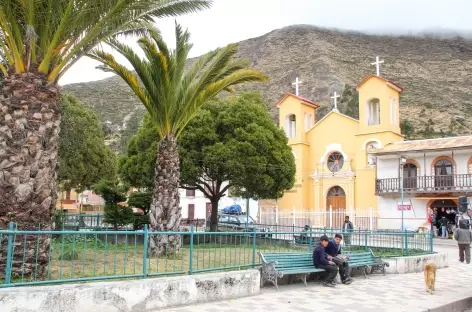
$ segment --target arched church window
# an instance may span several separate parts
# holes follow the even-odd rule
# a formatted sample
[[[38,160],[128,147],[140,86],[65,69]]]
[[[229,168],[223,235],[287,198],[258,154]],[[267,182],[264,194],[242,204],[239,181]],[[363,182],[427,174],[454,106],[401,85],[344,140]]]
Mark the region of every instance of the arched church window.
[[[373,142],[368,142],[366,145],[367,162],[367,165],[370,166],[375,166],[376,164],[376,156],[368,153],[371,152],[376,149],[380,147],[378,142],[372,141]]]
[[[334,173],[339,171],[342,169],[344,162],[344,160],[342,154],[338,152],[333,152],[335,153],[330,154],[328,158],[328,162],[327,164],[330,171]]]
[[[296,135],[296,117],[294,114],[290,114],[285,117],[285,127],[284,127],[286,135],[290,138],[294,138]]]
[[[370,100],[369,100],[367,104],[367,119],[368,125],[376,125],[380,124],[380,103],[379,99],[375,98]]]
[[[333,186],[328,192],[327,196],[330,197],[337,197],[335,196],[345,197],[345,193],[343,189],[339,186]]]

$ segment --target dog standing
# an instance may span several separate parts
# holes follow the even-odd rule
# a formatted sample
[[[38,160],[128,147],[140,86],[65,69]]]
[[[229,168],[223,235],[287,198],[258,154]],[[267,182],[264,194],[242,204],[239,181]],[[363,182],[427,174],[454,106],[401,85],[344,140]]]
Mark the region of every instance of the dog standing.
[[[426,263],[424,267],[424,275],[426,287],[426,291],[430,293],[432,295],[435,290],[435,283],[437,267],[436,264],[432,263]]]

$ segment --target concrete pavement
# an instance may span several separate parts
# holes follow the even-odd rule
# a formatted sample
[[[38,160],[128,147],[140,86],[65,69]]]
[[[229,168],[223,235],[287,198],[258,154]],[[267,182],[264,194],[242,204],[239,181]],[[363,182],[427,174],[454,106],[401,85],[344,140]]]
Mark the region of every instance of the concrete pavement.
[[[306,312],[313,311],[359,312],[400,311],[416,312],[429,311],[463,311],[465,307],[452,309],[448,304],[460,300],[472,297],[472,289],[468,278],[472,275],[472,265],[463,264],[458,261],[457,250],[456,246],[441,245],[436,247],[435,251],[449,253],[450,267],[438,270],[436,282],[436,293],[431,295],[425,291],[423,272],[415,273],[381,276],[383,275],[373,275],[366,279],[357,276],[354,283],[348,286],[339,284],[335,289],[323,287],[320,283],[310,282],[306,289],[302,284],[286,285],[280,286],[279,292],[269,285],[263,288],[260,295],[234,300],[175,308],[166,310],[170,312],[242,312],[271,311],[269,312],[296,311]]]

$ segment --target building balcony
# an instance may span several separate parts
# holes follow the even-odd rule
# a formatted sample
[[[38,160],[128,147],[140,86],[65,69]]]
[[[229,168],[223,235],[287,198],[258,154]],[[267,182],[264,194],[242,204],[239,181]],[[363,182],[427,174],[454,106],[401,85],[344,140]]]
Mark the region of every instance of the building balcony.
[[[472,174],[456,174],[452,175],[425,176],[411,177],[403,177],[403,193],[421,193],[425,194],[432,193],[455,193],[472,192]],[[400,178],[385,178],[383,179],[377,179],[376,188],[376,195],[397,194],[401,193],[401,187]]]

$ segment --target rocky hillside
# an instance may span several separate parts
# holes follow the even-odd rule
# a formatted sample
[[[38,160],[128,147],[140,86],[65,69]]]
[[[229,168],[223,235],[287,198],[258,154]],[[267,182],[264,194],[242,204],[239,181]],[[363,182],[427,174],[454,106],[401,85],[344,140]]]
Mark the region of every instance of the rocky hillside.
[[[375,73],[375,67],[370,65],[378,54],[385,62],[381,68],[381,75],[393,80],[406,89],[401,99],[401,117],[411,120],[415,129],[419,131],[428,126],[438,132],[452,130],[456,134],[472,134],[472,122],[469,117],[472,113],[472,41],[460,38],[444,39],[400,36],[402,37],[368,35],[351,32],[344,32],[322,29],[311,26],[299,25],[275,30],[263,36],[240,42],[240,56],[251,60],[254,66],[269,75],[271,79],[270,83],[244,86],[248,89],[256,89],[261,91],[270,103],[275,104],[284,92],[293,90],[291,84],[298,75],[303,82],[300,88],[300,95],[322,104],[321,114],[326,113],[331,106],[329,99],[332,92],[342,93],[345,84],[356,85],[366,74]],[[102,81],[68,85],[64,86],[64,91],[74,93],[81,101],[95,110],[113,133],[121,133],[124,123],[128,136],[132,133],[143,113],[143,108],[131,93],[128,87],[116,76]],[[275,117],[276,111],[274,107],[273,112]]]

